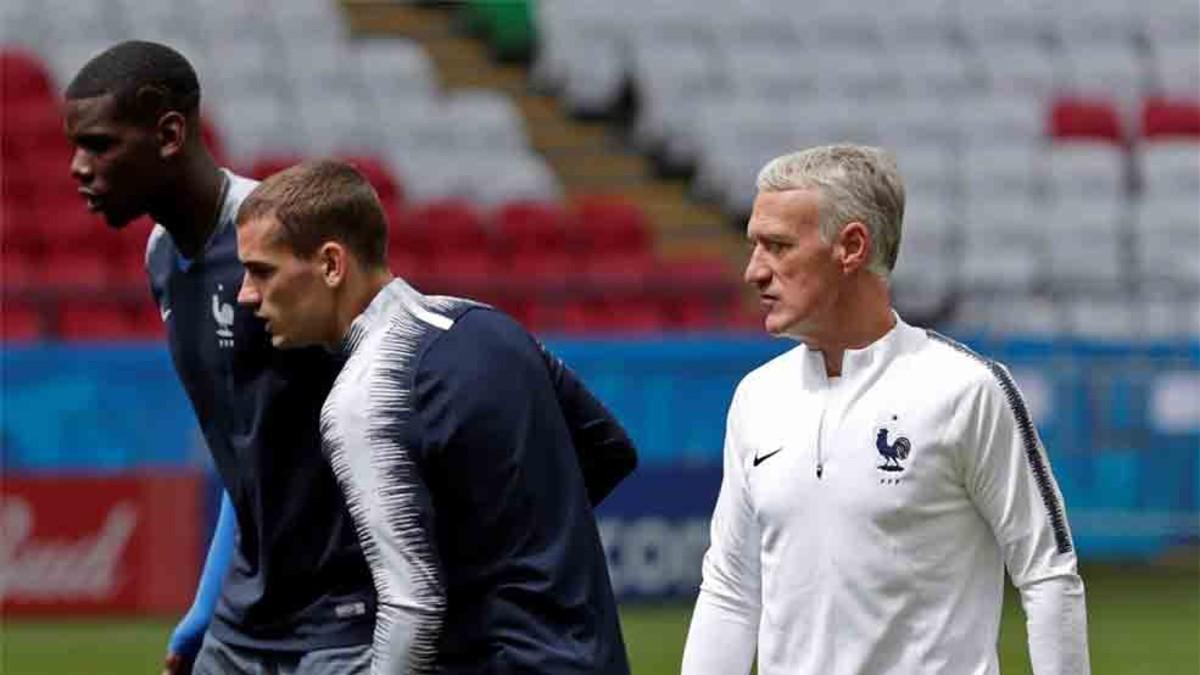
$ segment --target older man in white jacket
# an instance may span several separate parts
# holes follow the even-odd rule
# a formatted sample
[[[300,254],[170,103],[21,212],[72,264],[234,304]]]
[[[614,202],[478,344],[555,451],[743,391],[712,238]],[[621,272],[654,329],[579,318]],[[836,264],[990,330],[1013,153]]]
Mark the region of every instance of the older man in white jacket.
[[[894,160],[879,149],[846,145],[815,148],[777,158],[763,169],[747,234],[752,250],[745,278],[760,292],[768,333],[798,339],[802,344],[750,373],[738,387],[729,411],[724,456],[724,477],[712,523],[711,542],[683,659],[683,675],[735,675],[748,673],[757,650],[759,675],[999,674],[997,647],[1005,566],[1019,591],[1028,620],[1029,651],[1035,675],[1088,674],[1085,596],[1061,496],[1022,398],[1007,369],[940,335],[905,324],[892,309],[887,281],[899,249],[904,192]]]

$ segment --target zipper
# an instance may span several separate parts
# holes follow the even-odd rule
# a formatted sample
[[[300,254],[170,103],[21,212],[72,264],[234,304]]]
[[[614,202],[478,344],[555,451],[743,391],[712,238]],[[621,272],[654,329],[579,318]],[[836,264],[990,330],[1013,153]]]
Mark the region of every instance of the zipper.
[[[831,394],[831,390],[828,385],[822,398],[822,403],[818,426],[816,442],[816,477],[820,480],[823,476],[823,451],[822,446],[824,422],[828,405],[829,398]]]

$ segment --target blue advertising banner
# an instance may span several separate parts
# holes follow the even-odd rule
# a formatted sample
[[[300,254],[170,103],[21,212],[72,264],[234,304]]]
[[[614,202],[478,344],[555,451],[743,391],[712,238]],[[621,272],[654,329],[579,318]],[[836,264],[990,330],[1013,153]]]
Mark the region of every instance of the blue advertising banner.
[[[1041,433],[1066,502],[1081,555],[1146,559],[1200,538],[1200,344],[1092,344],[1050,340],[967,340],[975,349],[1010,366]],[[764,338],[710,337],[657,337],[637,340],[549,339],[547,344],[569,364],[625,424],[642,453],[639,471],[598,512],[617,584],[623,596],[693,593],[707,536],[707,522],[717,491],[726,409],[738,380],[751,370],[794,345]],[[155,467],[205,466],[207,452],[164,346],[156,344],[3,346],[0,397],[0,453],[5,471],[29,473],[122,472]]]

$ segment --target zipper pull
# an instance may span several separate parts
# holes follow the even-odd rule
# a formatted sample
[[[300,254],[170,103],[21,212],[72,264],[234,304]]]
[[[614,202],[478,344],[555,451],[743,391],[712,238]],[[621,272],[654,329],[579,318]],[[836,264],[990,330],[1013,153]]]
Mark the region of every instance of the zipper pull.
[[[822,479],[823,469],[823,464],[819,463],[818,464],[816,468],[816,475],[818,479]]]

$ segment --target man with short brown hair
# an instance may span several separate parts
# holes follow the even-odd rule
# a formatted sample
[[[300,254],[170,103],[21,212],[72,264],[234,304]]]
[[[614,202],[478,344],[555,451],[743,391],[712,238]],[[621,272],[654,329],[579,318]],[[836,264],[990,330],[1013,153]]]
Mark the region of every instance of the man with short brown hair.
[[[354,169],[334,161],[301,164],[265,180],[244,202],[238,221],[238,248],[246,273],[238,301],[266,320],[275,346],[290,348],[316,344],[338,351],[347,360],[321,412],[323,446],[350,508],[379,595],[372,671],[376,673],[465,673],[626,674],[629,670],[603,551],[591,507],[633,468],[637,456],[619,424],[565,367],[507,315],[467,299],[423,295],[392,274],[386,263],[386,220],[372,190]]]

